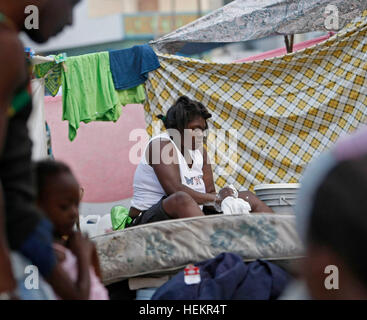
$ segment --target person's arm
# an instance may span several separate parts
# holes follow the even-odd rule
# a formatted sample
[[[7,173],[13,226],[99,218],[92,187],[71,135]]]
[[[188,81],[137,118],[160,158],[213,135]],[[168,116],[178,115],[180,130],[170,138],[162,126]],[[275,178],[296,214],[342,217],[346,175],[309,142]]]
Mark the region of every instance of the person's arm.
[[[250,204],[253,213],[273,213],[273,210],[270,208],[250,191],[246,191],[242,192],[239,192],[239,197],[246,201]],[[203,157],[204,161],[203,169],[204,175],[204,181],[206,188],[207,192],[212,193],[210,192],[215,192],[215,188],[212,170],[211,165],[208,158],[207,151],[204,149]],[[221,194],[223,191],[223,199],[231,195],[230,189],[225,192],[223,188],[220,192]],[[229,188],[224,188],[227,189]]]
[[[206,149],[204,146],[203,151],[203,178],[207,194],[208,193],[216,193],[216,191],[214,181],[212,168],[208,154]],[[204,206],[203,211],[205,215],[209,215],[218,214],[218,213],[214,206]]]
[[[1,66],[0,87],[0,159],[1,157],[5,142],[8,119],[8,112],[16,89],[25,75],[22,71],[22,66],[24,66],[24,57],[18,53],[23,51],[17,40],[12,36],[4,33],[0,35],[0,59],[2,67]],[[9,251],[6,238],[5,219],[2,184],[0,180],[0,293],[6,293],[13,292],[16,288],[16,282],[13,275],[12,270]]]
[[[11,266],[9,250],[7,245],[5,228],[3,210],[2,191],[1,182],[0,185],[0,293],[13,293],[16,289],[16,282],[13,275]]]
[[[90,270],[93,246],[88,239],[84,238],[80,232],[76,232],[70,239],[70,249],[77,258],[78,278],[76,283],[72,282],[66,271],[62,268],[61,263],[57,264],[50,275],[46,280],[49,282],[56,294],[65,300],[88,300],[90,295]]]
[[[247,191],[240,191],[238,197],[244,200],[250,204],[252,213],[274,213],[272,209],[269,207],[252,193],[253,192]]]
[[[216,192],[213,175],[212,167],[208,156],[207,151],[204,147],[203,150],[203,178],[207,194],[208,193],[216,193]]]
[[[172,150],[173,154],[170,154],[171,163],[167,163],[167,159],[164,159],[170,144],[173,144],[169,141],[164,141],[154,140],[150,144],[148,150],[149,155],[148,162],[152,167],[158,179],[166,193],[170,195],[180,191],[186,192],[188,194],[200,205],[202,204],[214,202],[216,199],[216,193],[203,193],[197,192],[190,188],[182,184],[180,174],[179,166],[176,151],[172,145]],[[164,148],[168,146],[166,149]],[[160,161],[153,161],[158,160]]]

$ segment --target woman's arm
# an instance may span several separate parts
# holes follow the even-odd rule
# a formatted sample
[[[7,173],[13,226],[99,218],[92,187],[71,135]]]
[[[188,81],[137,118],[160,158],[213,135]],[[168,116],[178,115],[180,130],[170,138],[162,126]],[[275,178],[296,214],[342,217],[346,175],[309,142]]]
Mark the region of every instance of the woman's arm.
[[[169,141],[155,140],[150,143],[148,150],[147,149],[149,157],[147,161],[152,167],[158,179],[166,193],[170,195],[180,191],[186,192],[188,194],[200,205],[207,203],[214,202],[216,199],[216,193],[203,193],[197,192],[182,184],[181,179],[177,155],[174,147],[170,148],[169,145],[173,143]],[[171,152],[166,151],[171,149]]]
[[[207,194],[208,193],[216,193],[216,192],[213,175],[212,168],[209,157],[208,156],[207,151],[204,146],[203,153],[203,178]],[[203,210],[206,216],[207,215],[218,214],[214,206],[204,206]]]
[[[216,192],[213,175],[212,168],[209,157],[208,156],[207,151],[204,147],[203,152],[203,178],[207,193],[216,193]]]
[[[263,202],[259,199],[252,193],[249,191],[245,191],[243,192],[239,192],[239,197],[246,201],[250,203],[253,213],[273,213],[273,210],[270,208]],[[215,188],[212,170],[212,168],[208,158],[207,152],[204,148],[203,156],[204,162],[203,168],[204,176],[204,181],[206,188],[207,192],[212,193],[210,192],[215,192]]]
[[[247,191],[240,191],[238,197],[246,201],[250,204],[252,213],[274,213],[272,209],[269,207],[252,193],[253,192]]]

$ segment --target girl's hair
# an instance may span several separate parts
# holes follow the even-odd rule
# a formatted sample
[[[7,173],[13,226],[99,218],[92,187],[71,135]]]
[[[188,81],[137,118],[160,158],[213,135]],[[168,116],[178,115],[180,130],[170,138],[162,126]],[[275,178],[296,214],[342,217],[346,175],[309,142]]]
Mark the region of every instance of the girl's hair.
[[[317,190],[310,219],[308,235],[308,242],[314,244],[327,247],[339,256],[367,289],[367,263],[365,245],[367,242],[367,199],[366,195],[367,181],[367,155],[360,158],[341,162],[333,169],[328,174]]]
[[[208,111],[206,107],[202,103],[190,99],[186,96],[181,96],[175,103],[168,111],[166,116],[158,115],[158,118],[162,120],[166,129],[176,129],[182,132],[187,128],[188,123],[198,117],[202,117],[206,120],[212,116]],[[206,128],[208,127],[206,123]]]
[[[48,177],[52,177],[62,173],[68,173],[72,174],[71,170],[67,165],[63,163],[58,161],[48,160],[45,160],[37,162],[34,165],[34,169],[36,180],[36,184],[38,197],[44,192],[46,185]]]

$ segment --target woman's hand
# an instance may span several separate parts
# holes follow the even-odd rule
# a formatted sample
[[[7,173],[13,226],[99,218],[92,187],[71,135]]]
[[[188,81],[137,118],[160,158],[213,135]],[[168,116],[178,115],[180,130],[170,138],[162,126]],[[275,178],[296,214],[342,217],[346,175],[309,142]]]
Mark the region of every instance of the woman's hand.
[[[235,194],[233,190],[234,189],[228,188],[230,187],[226,187],[222,189],[221,189],[218,194],[220,202],[221,202],[226,198],[232,196],[236,195]]]
[[[234,190],[228,187],[224,187],[226,188],[221,189],[217,195],[216,194],[215,204],[214,206],[216,211],[219,212],[221,212],[221,205],[223,200],[228,197],[233,196],[235,195]]]

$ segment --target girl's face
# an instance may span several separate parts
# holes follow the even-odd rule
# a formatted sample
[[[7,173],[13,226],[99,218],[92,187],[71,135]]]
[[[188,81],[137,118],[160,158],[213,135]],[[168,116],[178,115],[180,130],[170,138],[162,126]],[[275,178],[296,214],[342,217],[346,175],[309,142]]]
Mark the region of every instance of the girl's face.
[[[40,207],[47,215],[54,225],[56,233],[60,236],[69,236],[72,232],[75,225],[78,220],[79,216],[80,189],[78,183],[72,174],[65,172],[49,177],[46,181],[46,185],[42,197],[38,201]]]
[[[207,130],[206,127],[206,123],[205,119],[201,117],[198,117],[191,121],[190,121],[184,131],[184,146],[189,149],[192,150],[200,149],[203,147],[204,139]]]

